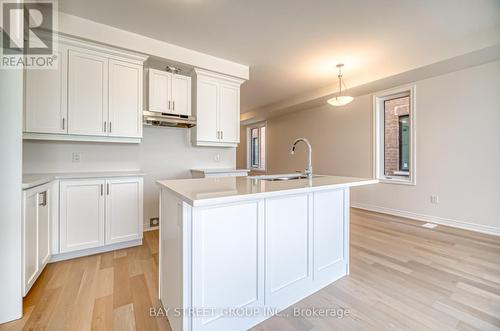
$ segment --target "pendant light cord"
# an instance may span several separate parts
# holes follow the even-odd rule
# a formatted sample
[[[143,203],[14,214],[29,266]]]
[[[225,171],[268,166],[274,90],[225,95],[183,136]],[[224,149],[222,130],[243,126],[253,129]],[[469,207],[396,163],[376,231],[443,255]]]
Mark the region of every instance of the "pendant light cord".
[[[339,67],[339,72],[338,76],[339,80],[339,97],[342,96],[342,78],[341,67]]]

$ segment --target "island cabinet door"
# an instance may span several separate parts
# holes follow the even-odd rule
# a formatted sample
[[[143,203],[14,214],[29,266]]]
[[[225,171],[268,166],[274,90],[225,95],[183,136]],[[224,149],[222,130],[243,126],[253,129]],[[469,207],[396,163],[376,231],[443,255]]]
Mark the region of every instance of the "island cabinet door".
[[[266,249],[265,266],[265,285],[266,305],[272,307],[283,309],[311,292],[312,282],[312,194],[303,194],[266,199],[265,216],[265,245]]]
[[[263,235],[262,212],[262,203],[255,201],[205,208],[195,208],[193,212],[192,233],[192,306],[196,312],[206,309],[192,320],[192,329],[197,331],[245,330],[260,321],[258,317],[252,315],[229,318],[234,313],[238,313],[237,309],[248,309],[255,307],[263,308],[264,303],[263,282]]]
[[[347,243],[348,229],[347,230],[348,222],[345,208],[349,208],[344,197],[350,193],[343,189],[340,190],[316,192],[314,194],[314,256],[313,260],[314,268],[314,281],[315,285],[318,289],[329,284],[334,281],[347,274],[347,252],[345,248]]]

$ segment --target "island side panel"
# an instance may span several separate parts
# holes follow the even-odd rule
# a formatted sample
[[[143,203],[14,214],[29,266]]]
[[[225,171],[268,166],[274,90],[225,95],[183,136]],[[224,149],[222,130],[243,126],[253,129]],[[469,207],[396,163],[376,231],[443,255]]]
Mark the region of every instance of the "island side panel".
[[[344,252],[345,256],[344,256],[346,263],[346,275],[350,275],[350,188],[346,188],[342,191],[344,191],[344,222],[345,226],[344,235]]]
[[[348,228],[349,224],[348,213],[346,209],[346,197],[350,193],[345,189],[331,190],[314,192],[314,261],[314,289],[318,290],[341,278],[347,274],[348,252]]]
[[[167,314],[172,331],[183,331],[190,330],[190,319],[183,316],[183,311],[190,308],[190,279],[191,275],[190,268],[190,251],[191,215],[192,207],[181,200],[174,194],[170,190],[163,188],[160,195],[160,251],[159,255],[160,263],[160,299]]]
[[[281,310],[309,295],[313,287],[312,257],[313,243],[313,193],[291,194],[266,199],[265,208],[265,249],[266,277],[265,281],[266,305]]]
[[[237,308],[260,309],[264,308],[264,249],[263,200],[253,200],[241,202],[223,204],[207,207],[193,207],[192,221],[192,306],[195,311],[203,314],[192,318],[193,331],[245,330],[265,319],[259,312],[245,316],[227,318],[232,312],[241,313]]]

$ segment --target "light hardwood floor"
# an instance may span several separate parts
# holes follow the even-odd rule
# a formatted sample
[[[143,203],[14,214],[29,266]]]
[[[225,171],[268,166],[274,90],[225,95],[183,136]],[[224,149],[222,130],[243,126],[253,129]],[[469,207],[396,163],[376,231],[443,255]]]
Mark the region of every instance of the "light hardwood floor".
[[[310,331],[329,330],[500,330],[500,238],[441,226],[435,229],[423,229],[420,222],[353,209],[351,217],[351,274],[298,303],[286,311],[293,316],[293,308],[342,308],[350,311],[345,318],[297,317],[273,317],[255,327],[252,331],[298,330]],[[143,246],[48,265],[24,301],[25,317],[21,320],[2,325],[0,329],[96,330],[169,330],[167,319],[149,317],[149,307],[158,307],[157,286],[158,231],[146,232]]]

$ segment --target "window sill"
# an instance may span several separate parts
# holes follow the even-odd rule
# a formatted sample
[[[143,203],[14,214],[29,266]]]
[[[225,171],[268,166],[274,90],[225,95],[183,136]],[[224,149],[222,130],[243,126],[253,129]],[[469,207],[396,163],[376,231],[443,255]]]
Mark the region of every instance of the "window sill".
[[[415,186],[416,184],[415,180],[410,179],[406,179],[390,178],[383,177],[381,178],[376,178],[378,179],[380,183],[394,184],[401,185],[406,185]]]

